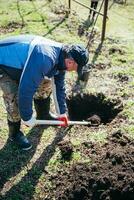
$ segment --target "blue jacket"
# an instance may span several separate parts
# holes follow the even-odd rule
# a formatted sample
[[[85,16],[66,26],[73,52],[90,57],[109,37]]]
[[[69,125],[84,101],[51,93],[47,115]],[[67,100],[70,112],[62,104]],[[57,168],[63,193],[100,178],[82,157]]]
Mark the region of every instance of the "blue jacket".
[[[53,90],[55,98],[56,106],[56,111],[60,114],[65,113],[67,109],[65,99],[65,86],[64,82],[65,74],[65,68],[64,61],[61,49],[63,44],[52,41],[53,40],[46,39],[40,36],[30,35],[21,35],[19,36],[14,36],[4,39],[0,41],[0,68],[7,72],[10,77],[14,80],[19,81],[18,96],[18,101],[20,114],[21,118],[25,121],[29,120],[31,117],[33,112],[32,107],[32,100],[34,95],[42,80],[46,77],[53,79]]]

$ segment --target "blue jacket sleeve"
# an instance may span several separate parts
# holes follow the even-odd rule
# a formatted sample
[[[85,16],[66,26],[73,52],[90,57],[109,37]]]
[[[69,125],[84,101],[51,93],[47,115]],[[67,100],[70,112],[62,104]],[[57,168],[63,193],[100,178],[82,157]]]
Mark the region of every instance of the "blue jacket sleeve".
[[[67,112],[66,98],[65,87],[65,73],[64,71],[60,71],[62,72],[58,72],[60,73],[54,76],[54,80],[56,88],[56,93],[57,101],[59,109],[60,114],[63,114]]]
[[[21,78],[19,87],[18,96],[19,110],[21,118],[25,121],[29,120],[31,117],[33,113],[32,106],[32,101],[34,94],[39,86],[39,85],[43,79],[45,74],[47,74],[50,69],[51,69],[53,65],[52,61],[49,57],[45,56],[40,52],[39,51],[38,47],[36,46],[33,51],[24,70],[23,74]],[[44,65],[45,63],[45,67]]]

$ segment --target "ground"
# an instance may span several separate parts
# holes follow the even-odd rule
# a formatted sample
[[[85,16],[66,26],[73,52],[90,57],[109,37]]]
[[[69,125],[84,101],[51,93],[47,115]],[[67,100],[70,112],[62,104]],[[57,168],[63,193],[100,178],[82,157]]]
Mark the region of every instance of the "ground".
[[[134,39],[134,26],[133,22],[134,12],[134,1],[128,0],[126,4],[113,3],[113,1],[109,1],[109,7],[108,14],[106,38],[102,46],[100,45],[101,25],[102,17],[99,17],[97,23],[94,28],[92,41],[89,47],[91,69],[88,82],[85,89],[79,93],[71,93],[77,77],[74,73],[66,75],[67,103],[71,120],[86,120],[91,123],[87,126],[71,126],[66,128],[54,127],[37,126],[31,129],[24,126],[21,127],[34,146],[29,152],[23,152],[8,139],[8,131],[6,121],[6,114],[2,97],[0,100],[1,111],[0,116],[0,199],[3,200],[102,200],[134,200],[134,55],[134,49],[133,45]],[[81,43],[86,46],[93,27],[88,20],[88,10],[72,1],[72,14],[66,19],[67,9],[67,2],[63,4],[59,1],[41,1],[37,0],[33,1],[24,0],[22,1],[10,0],[7,2],[0,0],[0,13],[2,17],[0,21],[0,38],[10,35],[14,35],[22,33],[30,33],[39,34],[56,40],[61,42],[72,43]],[[79,34],[79,27],[82,27],[83,33]],[[83,0],[84,4],[88,5],[88,0]],[[0,98],[2,94],[0,91]]]
[[[50,179],[56,186],[55,192],[56,199],[62,199],[79,200],[83,199],[86,200],[90,199],[97,200],[102,199],[100,200],[107,199],[120,199],[124,200],[129,199],[134,199],[134,172],[133,174],[134,167],[133,162],[134,146],[134,142],[131,142],[130,139],[125,136],[126,135],[119,130],[108,137],[106,143],[100,147],[100,146],[95,144],[91,142],[85,142],[80,145],[83,150],[83,154],[86,154],[93,161],[89,164],[81,163],[74,164],[66,173],[63,171],[59,174],[55,176],[51,176]]]

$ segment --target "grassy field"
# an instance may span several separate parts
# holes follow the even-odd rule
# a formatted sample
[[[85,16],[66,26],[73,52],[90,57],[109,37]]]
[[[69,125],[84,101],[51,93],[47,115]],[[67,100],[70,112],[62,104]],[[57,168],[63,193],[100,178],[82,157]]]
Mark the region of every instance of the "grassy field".
[[[133,151],[134,127],[134,36],[134,25],[133,21],[134,17],[134,1],[128,0],[126,5],[114,3],[110,0],[108,14],[106,38],[99,52],[97,51],[100,41],[102,22],[102,18],[100,15],[94,28],[94,39],[89,47],[90,61],[93,67],[90,73],[88,84],[84,90],[84,94],[88,95],[89,99],[89,108],[91,103],[96,107],[102,107],[103,117],[104,118],[98,126],[84,127],[77,126],[69,127],[65,129],[61,128],[45,127],[35,127],[32,129],[22,126],[22,128],[33,145],[33,148],[28,152],[23,152],[20,150],[8,140],[8,129],[6,123],[6,113],[1,91],[0,93],[0,185],[0,199],[3,200],[58,200],[63,199],[77,200],[82,198],[67,196],[66,188],[71,191],[73,182],[69,177],[70,170],[74,166],[81,164],[93,167],[93,163],[98,163],[95,159],[99,159],[107,150],[105,145],[111,142],[111,135],[116,132],[121,132],[123,136],[121,139],[127,143],[126,146],[122,146],[116,149],[117,142],[114,147],[113,142],[109,148],[112,151],[116,150],[120,152],[126,163],[129,162],[131,171],[127,171],[132,177],[134,167],[132,159],[126,159],[129,146],[131,146]],[[7,36],[21,34],[37,34],[65,43],[81,43],[87,46],[89,35],[92,30],[93,26],[85,27],[84,34],[80,37],[78,34],[78,29],[80,25],[87,24],[88,10],[72,1],[72,11],[68,18],[66,17],[68,1],[32,0],[7,0],[9,1],[0,0],[0,38]],[[59,145],[60,141],[69,141],[73,150],[72,156],[70,160],[63,160],[61,157],[61,151]],[[66,77],[67,92],[71,95],[70,82],[72,86],[75,83],[76,77],[74,73]],[[114,170],[117,166],[111,169],[111,173],[118,173]],[[88,6],[88,0],[81,1]],[[132,200],[134,196],[131,195],[127,200]],[[93,198],[93,200],[102,199],[100,197]],[[107,173],[105,166],[103,166],[105,174]],[[65,191],[64,196],[59,191]],[[122,171],[122,168],[118,168],[118,171]],[[93,149],[97,154],[92,153]],[[115,115],[111,114],[115,110]],[[125,200],[125,196],[120,199]],[[111,197],[112,200],[115,198]]]

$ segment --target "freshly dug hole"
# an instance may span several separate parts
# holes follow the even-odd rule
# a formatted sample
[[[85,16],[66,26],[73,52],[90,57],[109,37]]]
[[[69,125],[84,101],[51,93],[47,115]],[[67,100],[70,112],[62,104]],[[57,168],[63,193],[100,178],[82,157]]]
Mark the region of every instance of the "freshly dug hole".
[[[91,117],[96,118],[102,122],[100,123],[104,123],[105,124],[111,121],[116,117],[119,112],[123,110],[123,105],[120,99],[106,99],[106,97],[104,94],[100,93],[96,95],[83,93],[85,94],[78,94],[74,96],[68,96],[67,101],[68,108],[69,112],[70,119],[73,120],[91,120]]]

